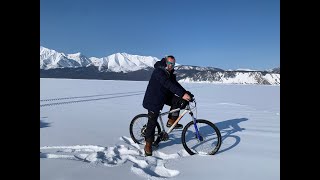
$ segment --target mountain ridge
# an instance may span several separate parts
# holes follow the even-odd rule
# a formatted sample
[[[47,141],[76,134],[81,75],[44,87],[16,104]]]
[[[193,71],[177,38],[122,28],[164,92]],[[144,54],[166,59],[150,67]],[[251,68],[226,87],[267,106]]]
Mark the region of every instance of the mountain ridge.
[[[160,60],[160,59],[150,56],[131,55],[124,52],[120,53],[116,53],[108,56],[99,58],[95,57],[87,57],[80,52],[69,54],[62,53],[57,51],[40,46],[40,77],[51,78],[91,79],[125,80],[148,81],[154,68],[154,63]],[[247,84],[280,85],[280,67],[277,67],[270,70],[260,71],[248,69],[225,70],[214,67],[204,67],[189,65],[182,65],[178,64],[175,68],[175,72],[177,75],[177,81],[182,82],[209,83]]]

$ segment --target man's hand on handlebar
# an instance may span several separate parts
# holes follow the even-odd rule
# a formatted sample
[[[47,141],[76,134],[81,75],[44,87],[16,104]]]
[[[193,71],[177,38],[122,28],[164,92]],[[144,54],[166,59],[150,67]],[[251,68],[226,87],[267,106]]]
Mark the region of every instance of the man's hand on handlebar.
[[[187,91],[182,98],[183,99],[188,101],[192,101],[194,96],[191,92]]]

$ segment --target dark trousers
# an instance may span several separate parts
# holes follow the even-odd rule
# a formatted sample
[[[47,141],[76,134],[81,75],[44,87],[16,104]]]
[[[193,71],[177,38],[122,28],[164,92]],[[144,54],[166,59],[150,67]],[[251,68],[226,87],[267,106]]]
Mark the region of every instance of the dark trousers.
[[[155,129],[157,124],[157,120],[159,115],[159,112],[153,112],[149,110],[148,111],[148,120],[146,132],[145,137],[145,141],[152,143],[154,141]],[[166,105],[171,106],[170,109],[170,111],[174,109],[179,108],[178,102],[180,99],[180,98],[174,95],[171,95],[166,98],[165,103]],[[175,112],[168,115],[168,118],[176,120],[179,116],[179,111]]]

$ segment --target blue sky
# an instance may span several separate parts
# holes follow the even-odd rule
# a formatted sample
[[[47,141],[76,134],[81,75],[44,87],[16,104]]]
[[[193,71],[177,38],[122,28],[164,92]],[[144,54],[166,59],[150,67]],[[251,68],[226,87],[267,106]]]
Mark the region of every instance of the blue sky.
[[[280,0],[274,0],[66,0],[40,0],[40,44],[45,47],[66,53],[73,53],[80,52],[89,57],[104,57],[119,52],[161,58],[166,55],[175,55],[177,63],[186,65],[209,66],[228,69],[246,68],[250,69],[263,70],[280,66]]]

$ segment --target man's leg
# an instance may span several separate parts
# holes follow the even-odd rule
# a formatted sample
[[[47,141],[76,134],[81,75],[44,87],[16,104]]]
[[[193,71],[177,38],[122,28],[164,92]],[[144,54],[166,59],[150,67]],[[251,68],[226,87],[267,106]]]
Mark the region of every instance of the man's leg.
[[[167,127],[171,127],[172,123],[173,125],[175,121],[176,121],[179,116],[180,111],[176,111],[178,112],[170,113],[168,116],[168,118]],[[174,109],[180,108],[179,107],[178,103],[180,99],[180,98],[174,95],[171,99],[171,103],[169,104],[171,104],[170,111]],[[179,129],[183,128],[183,125],[181,124],[177,124],[175,127],[175,129]]]
[[[151,112],[153,111],[148,111],[148,121],[146,131],[145,138],[146,144],[144,149],[145,151],[146,156],[151,156],[152,154],[152,144],[154,140],[155,130],[157,123],[157,119],[159,115],[159,113]]]

